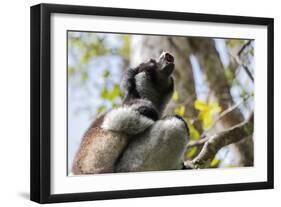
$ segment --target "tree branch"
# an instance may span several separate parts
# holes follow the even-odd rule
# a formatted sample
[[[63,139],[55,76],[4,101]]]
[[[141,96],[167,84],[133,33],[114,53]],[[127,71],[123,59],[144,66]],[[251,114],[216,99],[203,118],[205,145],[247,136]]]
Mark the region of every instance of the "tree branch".
[[[247,66],[241,62],[240,58],[237,56],[233,58],[235,59],[235,61],[244,68],[245,71],[251,80],[253,82],[254,82],[254,78],[248,67],[249,66]]]
[[[253,40],[250,40],[242,46],[238,53],[234,58],[237,63],[242,66],[247,74],[251,80],[253,82],[254,82],[254,78],[252,74],[247,66],[248,65],[243,64],[241,60],[240,59],[241,56],[243,52],[247,47],[251,45],[252,41]]]
[[[200,139],[200,140],[195,141],[193,140],[189,141],[188,146],[187,144],[187,149],[193,147],[197,147],[202,145],[206,143],[209,139],[209,137],[208,137],[204,136],[206,137]]]
[[[250,40],[242,46],[238,53],[239,58],[240,57],[244,50],[249,46],[250,46],[250,45],[252,42],[252,40]]]
[[[235,143],[236,143],[249,136],[253,133],[253,123],[254,117],[253,112],[248,119],[241,123],[225,131],[219,133],[211,137],[205,142],[203,147],[200,153],[191,161],[189,161],[185,162],[185,166],[189,168],[204,168],[208,166],[213,159],[217,152],[223,147],[230,144]]]

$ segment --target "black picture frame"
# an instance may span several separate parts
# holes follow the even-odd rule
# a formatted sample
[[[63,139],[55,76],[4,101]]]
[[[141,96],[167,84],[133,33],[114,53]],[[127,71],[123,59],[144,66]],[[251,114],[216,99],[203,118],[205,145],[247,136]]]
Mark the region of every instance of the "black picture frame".
[[[31,162],[30,187],[30,199],[35,202],[44,203],[112,199],[140,197],[203,193],[263,189],[271,189],[274,185],[274,157],[273,138],[274,114],[273,102],[274,88],[273,77],[274,73],[273,69],[274,19],[268,18],[220,15],[202,14],[161,11],[110,8],[66,5],[44,4],[40,4],[31,7],[31,56],[30,60],[31,64],[31,147],[30,158]],[[267,57],[268,61],[267,66],[268,80],[267,89],[268,95],[267,99],[268,107],[268,116],[267,125],[268,129],[267,140],[267,181],[263,182],[258,182],[231,184],[208,185],[200,186],[177,187],[146,189],[129,190],[98,192],[94,192],[67,194],[50,194],[50,171],[51,167],[50,158],[51,142],[50,144],[51,116],[51,79],[50,60],[51,56],[50,43],[50,34],[51,30],[50,23],[50,16],[54,13],[61,13],[91,15],[119,17],[148,18],[155,19],[188,21],[214,23],[225,23],[255,25],[262,25],[267,26],[267,41],[268,45],[267,50]]]

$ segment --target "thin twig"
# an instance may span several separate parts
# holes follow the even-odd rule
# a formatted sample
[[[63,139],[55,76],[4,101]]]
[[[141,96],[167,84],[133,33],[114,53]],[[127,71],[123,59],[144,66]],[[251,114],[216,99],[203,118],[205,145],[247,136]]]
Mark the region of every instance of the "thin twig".
[[[203,137],[205,138],[201,138],[200,140],[195,141],[193,140],[189,141],[188,146],[187,144],[187,148],[196,147],[200,146],[206,143],[209,139],[209,137]]]
[[[234,57],[235,61],[241,66],[242,66],[249,77],[252,81],[253,82],[254,82],[254,78],[248,67],[244,64],[243,64],[238,56]]]
[[[240,57],[244,50],[251,44],[252,40],[250,40],[242,46],[238,53],[239,58]]]
[[[252,81],[253,82],[254,82],[254,78],[252,74],[247,66],[248,65],[243,64],[241,60],[240,59],[241,56],[243,52],[252,42],[252,40],[249,40],[248,42],[243,45],[237,54],[238,55],[236,55],[233,57],[234,59],[238,64],[238,65],[242,66],[245,71],[249,77]]]

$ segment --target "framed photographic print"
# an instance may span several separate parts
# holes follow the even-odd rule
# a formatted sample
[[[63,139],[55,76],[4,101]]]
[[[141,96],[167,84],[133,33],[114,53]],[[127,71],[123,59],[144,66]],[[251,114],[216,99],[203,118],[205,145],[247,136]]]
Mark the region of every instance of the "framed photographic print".
[[[31,200],[42,203],[94,200],[216,192],[273,188],[273,19],[266,18],[218,15],[95,7],[46,4],[31,6]]]

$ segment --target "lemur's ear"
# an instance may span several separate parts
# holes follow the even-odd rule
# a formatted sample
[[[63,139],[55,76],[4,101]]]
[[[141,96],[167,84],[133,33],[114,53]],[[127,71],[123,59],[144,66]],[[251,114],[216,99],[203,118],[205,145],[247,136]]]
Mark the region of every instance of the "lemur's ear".
[[[135,77],[138,72],[138,67],[136,68],[131,68],[126,71],[123,77],[121,84],[121,90],[124,92],[125,96],[129,96],[133,98],[139,98],[139,95],[136,88],[136,84]]]

